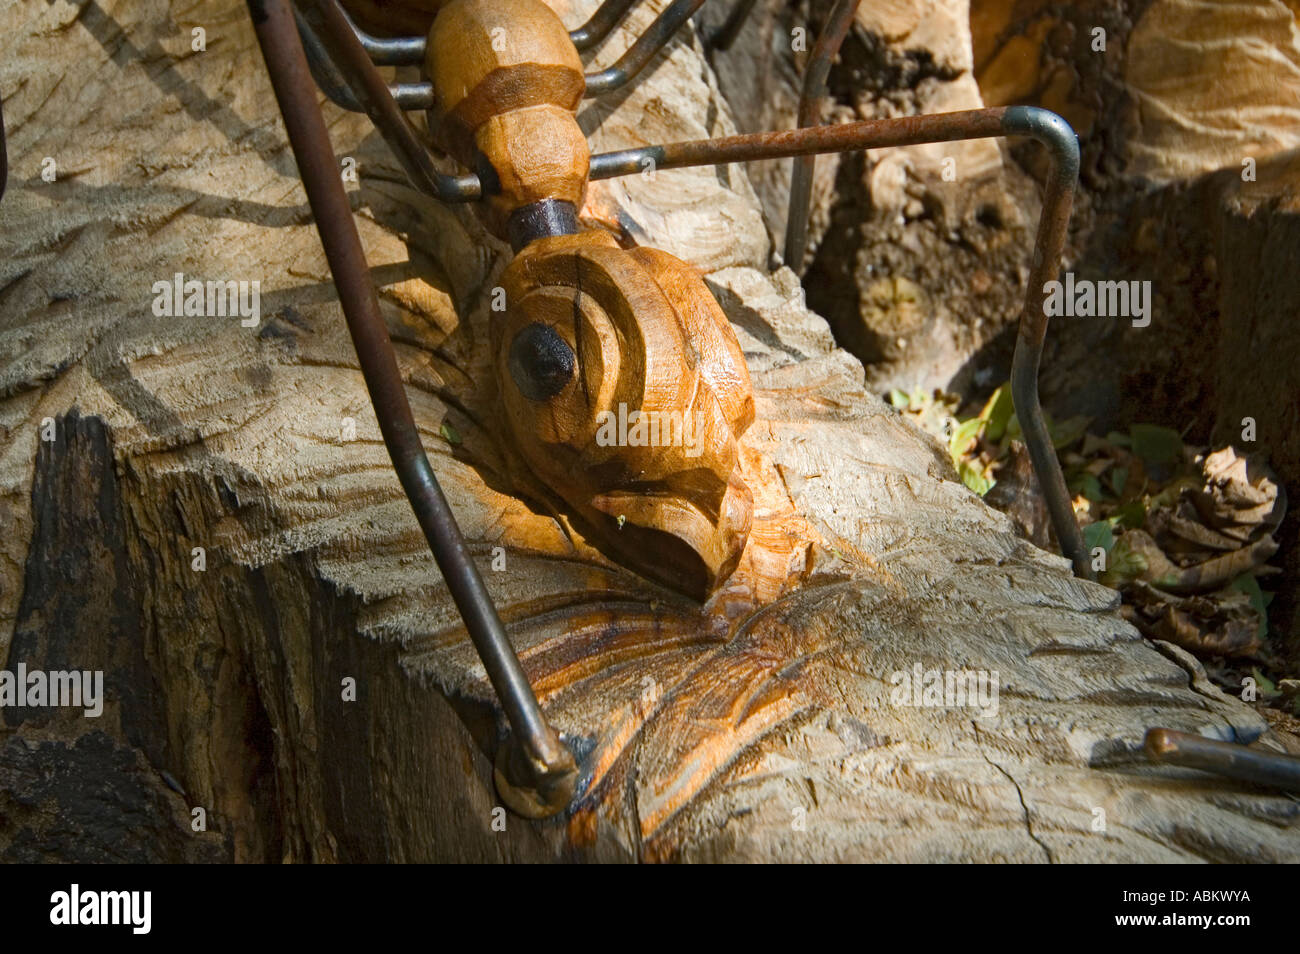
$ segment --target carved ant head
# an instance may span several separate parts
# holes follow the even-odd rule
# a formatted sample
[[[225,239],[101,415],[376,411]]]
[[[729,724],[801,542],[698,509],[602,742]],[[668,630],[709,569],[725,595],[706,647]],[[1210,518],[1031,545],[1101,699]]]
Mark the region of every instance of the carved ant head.
[[[753,507],[751,493],[737,473],[738,438],[754,419],[752,389],[743,356],[727,319],[696,272],[677,258],[656,249],[624,250],[605,232],[541,238],[525,247],[503,276],[509,310],[497,329],[496,360],[505,414],[516,445],[536,476],[584,518],[603,545],[647,575],[701,598],[734,570],[748,537]]]

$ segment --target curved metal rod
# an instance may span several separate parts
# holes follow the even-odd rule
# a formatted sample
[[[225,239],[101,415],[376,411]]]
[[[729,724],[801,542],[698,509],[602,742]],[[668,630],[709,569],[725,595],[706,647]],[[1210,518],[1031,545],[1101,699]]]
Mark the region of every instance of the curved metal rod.
[[[744,23],[755,5],[756,0],[740,0],[734,6],[723,24],[714,34],[710,40],[710,46],[716,50],[726,51],[732,46],[739,35]]]
[[[1300,791],[1300,758],[1252,749],[1240,744],[1225,742],[1165,728],[1153,728],[1147,732],[1144,741],[1145,752],[1152,762],[1195,768],[1228,777],[1292,791]]]
[[[595,46],[604,39],[639,0],[606,0],[582,26],[569,32],[570,39],[578,51],[584,51]]]
[[[299,11],[295,8],[295,19],[311,72],[322,92],[334,103],[344,109],[360,113],[366,111],[350,89],[346,79],[330,57],[320,39]],[[401,82],[387,85],[389,93],[401,109],[427,109],[433,105],[434,99],[432,85],[426,82]]]
[[[469,201],[480,198],[482,191],[478,177],[473,175],[449,176],[435,169],[432,157],[358,40],[337,0],[305,0],[300,6],[302,18],[320,42],[320,47],[355,101],[359,103],[396,155],[415,187],[445,202]],[[301,44],[295,41],[295,47],[301,50]]]
[[[426,56],[427,44],[427,36],[377,37],[360,28],[344,9],[344,16],[362,46],[374,64],[378,66],[397,65],[413,65],[422,64]]]
[[[1066,238],[1073,195],[1080,164],[1078,138],[1069,124],[1057,114],[1035,107],[1015,106],[1006,108],[1003,124],[1007,134],[1031,137],[1046,147],[1052,159],[1039,220],[1034,253],[1013,359],[1011,385],[1014,407],[1062,552],[1071,559],[1076,577],[1094,579],[1091,563],[1039,400],[1038,374],[1048,321],[1044,308],[1047,282],[1056,279]]]
[[[816,43],[805,71],[796,124],[801,128],[819,124],[821,100],[827,93],[827,83],[832,64],[852,24],[861,0],[838,0]],[[812,186],[816,160],[815,155],[799,156],[794,159],[787,217],[784,254],[785,264],[802,276],[806,250]]]
[[[1012,391],[1016,410],[1057,536],[1078,577],[1091,579],[1090,561],[1073,510],[1064,478],[1044,421],[1038,394],[1037,375],[1047,324],[1043,307],[1046,282],[1057,277],[1079,165],[1078,139],[1066,121],[1050,111],[1033,107],[1001,107],[941,114],[895,118],[643,147],[591,156],[590,179],[596,180],[638,173],[649,167],[664,169],[863,150],[871,148],[1017,135],[1032,137],[1048,148],[1052,166],[1046,186],[1013,362]]]
[[[669,41],[676,32],[703,4],[706,0],[675,0],[651,24],[646,30],[613,66],[599,72],[586,75],[586,96],[591,97],[609,92],[622,86],[638,74]]]
[[[360,73],[364,68],[354,61],[355,55],[343,47],[356,47],[373,73],[374,66],[421,62],[427,45],[426,38],[406,37],[391,40],[376,38],[357,27],[340,7],[337,15],[347,27],[351,42],[329,34],[319,9],[319,5],[310,0],[303,0],[307,9],[299,19],[299,27],[312,72],[324,93],[336,104],[351,111],[370,113],[368,97],[357,90],[344,91],[353,85],[339,63]],[[706,0],[674,0],[613,66],[599,72],[586,74],[586,96],[593,97],[622,87],[639,73]],[[587,24],[569,35],[579,34],[585,45],[574,44],[581,50],[602,40],[637,0],[607,0]],[[433,84],[428,80],[384,85],[388,97],[402,110],[432,109],[436,101]],[[611,11],[604,20],[594,25],[604,32],[581,35],[608,7]],[[376,82],[383,83],[375,72]],[[371,115],[377,126],[381,123]]]
[[[327,98],[343,109],[354,112],[364,112],[363,108],[354,95],[342,74],[329,57],[319,39],[310,25],[303,17],[300,11],[295,7],[293,11],[296,25],[309,69],[317,85]]]
[[[512,729],[507,758],[498,760],[498,788],[504,769],[507,784],[530,794],[532,814],[539,816],[560,811],[572,797],[577,775],[574,758],[544,717],[428,461],[411,410],[350,207],[318,104],[308,67],[287,0],[248,0],[249,9],[357,354],[386,447],[407,496]]]

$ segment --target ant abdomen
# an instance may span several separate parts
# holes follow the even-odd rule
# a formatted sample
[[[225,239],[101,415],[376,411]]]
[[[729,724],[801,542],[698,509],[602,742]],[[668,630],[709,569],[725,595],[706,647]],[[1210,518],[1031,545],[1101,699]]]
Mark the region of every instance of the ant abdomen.
[[[425,65],[434,90],[433,124],[442,146],[468,167],[483,171],[485,200],[477,206],[485,223],[496,236],[507,239],[509,216],[522,207],[551,199],[581,207],[586,189],[590,152],[574,113],[586,90],[582,62],[560,18],[540,0],[455,0],[439,11],[429,34]]]

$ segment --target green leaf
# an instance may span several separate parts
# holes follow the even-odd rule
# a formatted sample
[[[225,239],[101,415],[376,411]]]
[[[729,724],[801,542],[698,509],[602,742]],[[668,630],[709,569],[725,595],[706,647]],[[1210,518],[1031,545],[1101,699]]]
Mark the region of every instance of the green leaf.
[[[1090,524],[1083,528],[1083,535],[1086,546],[1090,551],[1100,546],[1109,553],[1115,545],[1115,538],[1110,524],[1106,521],[1102,521]]]
[[[1083,436],[1091,419],[1084,416],[1074,416],[1063,421],[1057,422],[1049,422],[1049,431],[1054,447],[1059,450],[1072,444]]]
[[[1116,431],[1111,431],[1106,436],[1107,441],[1119,447],[1127,448],[1131,447],[1131,439],[1126,435]]]
[[[959,464],[964,455],[968,452],[975,442],[984,423],[978,416],[961,423],[954,430],[949,442],[949,450],[955,465]]]
[[[1258,668],[1252,667],[1251,673],[1255,680],[1260,696],[1267,698],[1272,698],[1281,695],[1273,681],[1264,675]]]
[[[1148,570],[1148,561],[1143,553],[1130,549],[1126,540],[1121,536],[1117,541],[1110,554],[1108,568],[1103,578],[1104,583],[1111,586],[1138,578]]]
[[[909,395],[896,388],[890,390],[889,397],[891,405],[896,408],[902,409],[906,409],[910,407],[911,401]]]
[[[1007,430],[1007,426],[1014,412],[1014,406],[1010,388],[1004,384],[995,390],[981,411],[980,418],[986,425],[985,434],[989,441],[1000,441]]]
[[[1147,512],[1146,504],[1141,500],[1134,500],[1117,508],[1115,518],[1120,526],[1129,529],[1139,529],[1144,525]]]
[[[461,436],[457,430],[451,425],[444,421],[440,427],[439,434],[450,444],[454,446],[461,444],[462,440]]]
[[[1103,495],[1101,485],[1097,477],[1087,472],[1081,472],[1073,477],[1069,482],[1069,489],[1075,493],[1080,493],[1091,502],[1100,502]]]
[[[1109,484],[1112,490],[1117,497],[1122,495],[1124,486],[1127,482],[1129,471],[1128,467],[1115,466],[1110,469],[1106,476]]]
[[[1023,433],[1017,416],[1014,411],[1007,423],[1005,431],[1003,444],[1006,445],[1012,440],[1019,440],[1023,438]]]
[[[1181,435],[1175,430],[1157,425],[1143,424],[1134,424],[1130,429],[1133,452],[1149,465],[1157,466],[1174,464],[1180,460],[1182,455],[1183,443]]]
[[[985,495],[995,482],[984,475],[982,468],[968,461],[962,460],[958,468],[964,484],[970,489],[981,496]]]

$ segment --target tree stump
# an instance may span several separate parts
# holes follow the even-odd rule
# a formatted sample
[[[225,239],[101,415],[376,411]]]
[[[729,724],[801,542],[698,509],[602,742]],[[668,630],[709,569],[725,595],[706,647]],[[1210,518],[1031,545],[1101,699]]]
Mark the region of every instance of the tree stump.
[[[667,172],[594,186],[586,213],[699,266],[737,330],[755,386],[757,419],[742,441],[756,502],[754,531],[737,575],[704,606],[643,580],[602,555],[556,502],[518,477],[498,423],[488,344],[489,296],[509,255],[468,215],[415,194],[366,120],[325,107],[342,169],[355,159],[354,207],[425,444],[549,718],[573,743],[583,771],[578,800],[564,817],[531,823],[498,810],[490,770],[503,719],[390,468],[242,3],[86,2],[6,7],[0,65],[12,166],[0,240],[3,306],[1,650],[9,668],[103,670],[105,712],[5,708],[0,733],[0,856],[14,860],[486,860],[1275,861],[1300,859],[1300,806],[1291,798],[1240,783],[1144,763],[1142,734],[1157,725],[1278,748],[1254,710],[1214,689],[1191,656],[1143,638],[1118,616],[1115,592],[1073,579],[1064,559],[1033,547],[955,478],[944,449],[864,390],[862,365],[835,346],[825,321],[805,308],[792,272],[768,269],[770,245],[745,168]],[[594,151],[729,133],[735,126],[695,34],[684,32],[630,89],[579,113]],[[156,314],[154,284],[184,279],[260,282],[261,320]],[[996,674],[999,694],[979,709],[901,692],[900,679],[933,672]],[[640,8],[594,55],[607,66],[664,4]],[[594,4],[556,7],[571,25]]]

